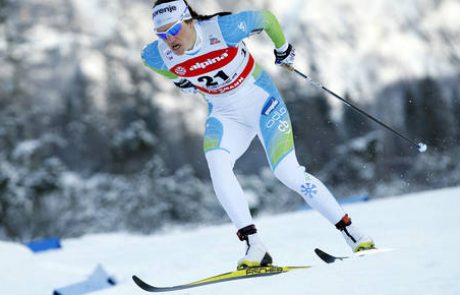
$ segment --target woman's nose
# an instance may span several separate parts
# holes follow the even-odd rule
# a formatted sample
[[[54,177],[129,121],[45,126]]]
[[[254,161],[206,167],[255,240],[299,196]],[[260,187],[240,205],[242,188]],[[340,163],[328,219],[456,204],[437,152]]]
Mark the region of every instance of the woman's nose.
[[[168,33],[167,38],[167,40],[172,43],[172,42],[176,41],[176,36],[170,35]]]

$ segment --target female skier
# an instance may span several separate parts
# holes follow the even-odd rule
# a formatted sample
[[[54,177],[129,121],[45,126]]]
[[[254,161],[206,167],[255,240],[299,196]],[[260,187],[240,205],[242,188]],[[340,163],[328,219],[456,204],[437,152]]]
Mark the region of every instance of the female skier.
[[[153,7],[153,20],[155,32],[159,39],[147,45],[142,52],[143,61],[147,67],[169,79],[184,92],[193,93],[199,92],[204,95],[209,105],[209,114],[206,122],[203,146],[215,192],[220,202],[237,230],[238,239],[246,242],[246,255],[238,261],[237,269],[249,267],[271,265],[272,258],[263,244],[251,217],[248,204],[242,189],[233,172],[234,163],[247,149],[253,138],[257,135],[263,146],[270,166],[274,174],[282,183],[302,196],[311,207],[318,211],[343,234],[346,241],[354,252],[375,247],[370,237],[360,232],[323,183],[312,175],[305,172],[305,168],[298,163],[295,152],[291,124],[287,108],[278,90],[266,72],[257,64],[242,40],[255,33],[265,31],[274,44],[275,65],[293,65],[296,50],[287,41],[276,17],[268,11],[245,11],[238,13],[219,13],[208,16],[198,15],[185,0],[158,0]]]

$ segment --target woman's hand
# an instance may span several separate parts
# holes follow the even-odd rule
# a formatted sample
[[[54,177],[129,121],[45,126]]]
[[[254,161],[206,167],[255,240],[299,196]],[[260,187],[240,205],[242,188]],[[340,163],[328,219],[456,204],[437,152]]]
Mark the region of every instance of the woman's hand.
[[[295,50],[291,44],[287,44],[287,48],[286,49],[282,48],[274,50],[275,58],[275,64],[280,65],[291,65],[294,63],[295,55]]]
[[[181,79],[179,80],[174,82],[175,85],[180,88],[181,91],[185,93],[191,93],[193,94],[198,92],[197,88],[188,80],[186,79]]]

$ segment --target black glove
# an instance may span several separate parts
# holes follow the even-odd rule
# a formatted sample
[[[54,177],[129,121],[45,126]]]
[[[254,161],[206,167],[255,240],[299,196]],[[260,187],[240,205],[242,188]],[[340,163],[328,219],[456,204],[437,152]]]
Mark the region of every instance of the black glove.
[[[289,44],[287,49],[284,51],[280,52],[276,49],[274,50],[275,58],[275,64],[279,65],[288,64],[286,65],[291,65],[294,63],[295,55],[295,50],[291,44]]]
[[[182,92],[187,93],[197,93],[198,91],[197,89],[189,80],[185,79],[181,79],[177,81],[174,81],[175,86],[179,87]]]

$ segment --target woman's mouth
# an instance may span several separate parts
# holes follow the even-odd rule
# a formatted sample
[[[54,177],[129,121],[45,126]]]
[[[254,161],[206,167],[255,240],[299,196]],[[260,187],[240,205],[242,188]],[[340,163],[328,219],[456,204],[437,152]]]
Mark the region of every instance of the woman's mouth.
[[[182,46],[180,44],[176,44],[172,46],[172,48],[175,52],[176,51]]]

